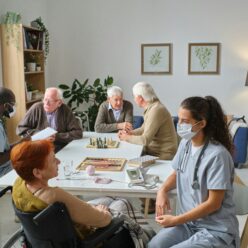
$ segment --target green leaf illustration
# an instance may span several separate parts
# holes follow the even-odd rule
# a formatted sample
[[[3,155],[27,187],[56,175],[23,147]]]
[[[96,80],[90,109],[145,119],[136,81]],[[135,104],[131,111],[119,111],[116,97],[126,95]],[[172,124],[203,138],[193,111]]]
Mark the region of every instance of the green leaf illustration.
[[[154,54],[151,55],[150,59],[150,63],[151,65],[155,65],[159,64],[162,58],[161,53],[163,51],[156,49],[154,53]]]

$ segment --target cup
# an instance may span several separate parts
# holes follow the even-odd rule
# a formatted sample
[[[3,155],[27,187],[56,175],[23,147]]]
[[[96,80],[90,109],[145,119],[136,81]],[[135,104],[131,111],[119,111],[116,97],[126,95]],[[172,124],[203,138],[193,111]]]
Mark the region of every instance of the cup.
[[[64,174],[65,177],[70,177],[72,175],[73,169],[73,161],[64,161],[62,162]]]

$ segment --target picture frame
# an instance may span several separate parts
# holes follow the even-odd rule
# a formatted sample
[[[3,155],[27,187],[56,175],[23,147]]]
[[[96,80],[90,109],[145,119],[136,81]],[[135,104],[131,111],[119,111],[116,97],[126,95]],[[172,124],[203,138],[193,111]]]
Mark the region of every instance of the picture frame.
[[[219,74],[220,72],[220,43],[189,43],[188,50],[188,74]]]
[[[170,43],[160,43],[158,44],[141,44],[141,74],[149,74],[147,75],[156,74],[172,74],[172,44]]]

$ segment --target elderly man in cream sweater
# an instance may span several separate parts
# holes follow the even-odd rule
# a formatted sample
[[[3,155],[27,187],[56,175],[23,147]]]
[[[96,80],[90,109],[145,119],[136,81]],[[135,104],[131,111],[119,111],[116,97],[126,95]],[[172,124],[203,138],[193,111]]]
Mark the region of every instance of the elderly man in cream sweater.
[[[171,160],[174,156],[176,152],[178,144],[177,136],[171,116],[169,112],[166,108],[159,100],[150,84],[143,82],[139,82],[134,85],[133,90],[134,100],[138,106],[144,109],[144,121],[143,125],[139,128],[128,132],[124,131],[119,131],[118,135],[120,139],[134,144],[139,144],[144,146],[143,154],[146,154],[156,156],[164,160]]]
[[[139,128],[131,131],[119,131],[118,135],[120,139],[134,144],[139,144],[144,146],[143,154],[146,154],[156,156],[163,160],[172,160],[176,152],[178,145],[177,135],[175,129],[174,125],[172,121],[172,117],[166,108],[159,100],[150,84],[143,82],[137,82],[133,87],[133,93],[136,104],[140,107],[144,109],[144,121],[143,125]],[[148,213],[155,213],[155,201],[151,199],[149,206]],[[144,200],[142,197],[142,207],[144,208]],[[144,209],[142,210],[144,213]]]

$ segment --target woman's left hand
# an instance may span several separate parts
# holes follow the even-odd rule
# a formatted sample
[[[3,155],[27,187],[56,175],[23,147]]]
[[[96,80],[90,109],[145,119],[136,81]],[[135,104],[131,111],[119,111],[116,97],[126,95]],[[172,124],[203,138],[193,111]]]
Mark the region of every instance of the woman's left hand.
[[[177,221],[177,216],[169,215],[163,215],[156,217],[156,219],[155,219],[157,223],[163,227],[169,227],[174,226],[178,224]]]
[[[97,205],[96,208],[100,210],[109,211],[108,207],[104,205]]]

